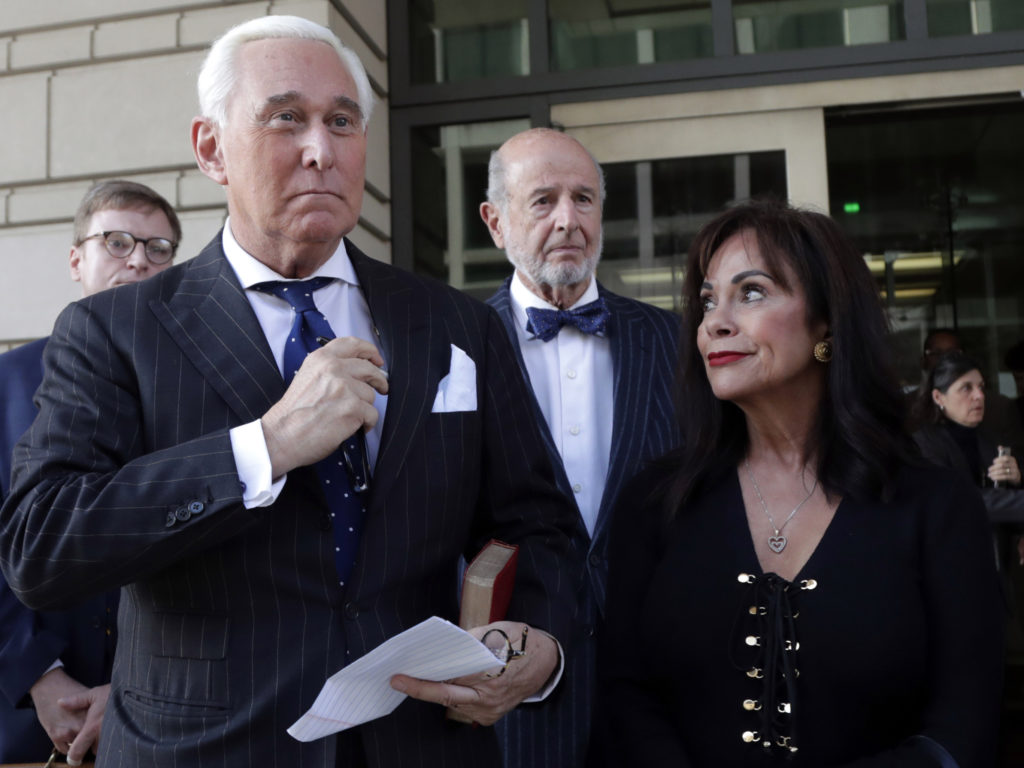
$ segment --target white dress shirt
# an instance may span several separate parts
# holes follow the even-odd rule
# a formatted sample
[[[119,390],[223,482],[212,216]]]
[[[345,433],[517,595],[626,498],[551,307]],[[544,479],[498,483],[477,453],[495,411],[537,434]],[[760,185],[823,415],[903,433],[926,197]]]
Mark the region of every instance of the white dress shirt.
[[[554,339],[544,342],[527,332],[527,307],[558,309],[527,289],[517,273],[512,278],[510,289],[511,301],[519,342],[531,385],[563,463],[567,477],[588,532],[592,537],[603,494],[608,470],[613,423],[614,378],[610,344],[607,338],[584,334],[574,327],[565,325]],[[595,301],[599,296],[596,281],[592,278],[589,285],[574,307]]]
[[[369,341],[379,347],[378,337],[343,240],[335,253],[306,280],[315,277],[337,278],[316,292],[314,298],[318,310],[324,314],[337,337],[351,336]],[[284,349],[294,318],[294,309],[283,299],[252,288],[256,283],[287,280],[243,250],[233,236],[229,219],[224,226],[222,244],[227,259],[244,289],[283,376]],[[272,480],[270,460],[260,422],[256,421],[230,430],[231,440],[240,479],[244,487],[243,502],[247,508],[267,506],[274,502],[283,487],[286,476]],[[368,456],[371,468],[375,465],[386,408],[387,397],[377,392],[374,405],[380,416],[374,428],[366,434]]]

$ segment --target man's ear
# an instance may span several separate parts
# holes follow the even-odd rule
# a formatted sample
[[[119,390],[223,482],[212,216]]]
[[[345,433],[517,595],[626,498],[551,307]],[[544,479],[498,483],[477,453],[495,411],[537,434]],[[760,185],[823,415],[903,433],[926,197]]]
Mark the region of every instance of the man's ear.
[[[82,246],[71,246],[69,260],[69,266],[71,279],[76,282],[81,282],[82,277],[81,272],[81,263],[83,256],[84,242]]]
[[[497,206],[489,202],[485,202],[481,204],[479,209],[481,217],[488,229],[494,243],[500,249],[505,249],[503,234],[501,228],[500,212]]]
[[[208,117],[194,117],[191,124],[191,137],[194,154],[199,168],[204,174],[219,184],[224,185],[228,183],[226,169],[221,151],[219,129]]]

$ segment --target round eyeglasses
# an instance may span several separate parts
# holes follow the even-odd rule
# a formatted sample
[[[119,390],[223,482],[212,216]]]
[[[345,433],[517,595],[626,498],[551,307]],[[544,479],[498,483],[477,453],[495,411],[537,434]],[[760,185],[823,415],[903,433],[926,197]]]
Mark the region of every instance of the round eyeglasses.
[[[178,244],[165,238],[153,238],[143,239],[123,231],[106,231],[85,237],[83,241],[97,238],[101,238],[108,253],[112,256],[119,259],[127,258],[134,250],[137,243],[143,243],[146,260],[157,265],[162,265],[173,259]]]

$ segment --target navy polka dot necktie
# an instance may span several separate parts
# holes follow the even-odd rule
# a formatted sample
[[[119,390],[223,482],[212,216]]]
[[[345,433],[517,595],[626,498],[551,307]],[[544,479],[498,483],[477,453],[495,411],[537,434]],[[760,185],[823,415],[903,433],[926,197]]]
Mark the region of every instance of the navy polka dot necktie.
[[[574,326],[583,333],[591,335],[605,336],[609,314],[603,297],[599,297],[596,301],[568,310],[549,309],[533,307],[527,307],[528,322],[526,330],[545,343],[556,337],[564,325]]]
[[[334,536],[334,559],[340,585],[344,588],[356,559],[362,523],[365,516],[365,494],[355,492],[354,487],[365,490],[369,479],[362,474],[366,471],[365,442],[358,433],[346,438],[339,449],[317,463],[316,467],[328,504]],[[290,384],[307,354],[321,347],[318,339],[334,339],[335,335],[326,318],[317,308],[313,299],[313,292],[331,283],[334,278],[319,277],[304,281],[270,281],[251,286],[256,290],[273,295],[289,303],[294,311],[294,320],[285,345],[283,364],[283,374],[286,385]]]

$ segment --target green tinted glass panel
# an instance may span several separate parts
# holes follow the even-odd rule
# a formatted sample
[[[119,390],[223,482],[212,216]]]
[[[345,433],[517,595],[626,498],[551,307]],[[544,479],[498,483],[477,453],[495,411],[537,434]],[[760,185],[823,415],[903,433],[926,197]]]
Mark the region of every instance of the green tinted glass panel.
[[[1019,0],[927,0],[926,4],[928,17],[928,34],[933,37],[956,35],[985,34],[993,32],[1020,30],[1024,29],[1024,3]]]
[[[604,211],[604,244],[602,260],[598,268],[599,279],[610,290],[670,309],[678,309],[685,256],[691,240],[702,225],[729,204],[754,196],[787,197],[787,189],[784,151],[773,151],[605,164],[607,195]]]
[[[957,327],[965,348],[983,362],[990,387],[1012,396],[1012,382],[1002,362],[1007,349],[1024,336],[1024,191],[1019,171],[1024,165],[1024,104],[1016,100],[1003,103],[971,104],[956,107],[852,114],[835,113],[827,117],[826,132],[830,209],[865,255],[889,312],[901,367],[899,373],[907,386],[916,385],[920,375],[918,364],[926,330],[933,327]],[[858,206],[845,209],[854,200]]]
[[[713,55],[710,2],[703,0],[684,2],[677,0],[549,0],[552,70],[565,70],[619,66],[709,57]]]
[[[529,74],[527,15],[527,0],[504,0],[500,3],[482,3],[475,0],[417,0],[409,5],[412,83],[452,82],[483,78],[496,78]]]
[[[903,0],[733,0],[733,12],[736,52],[742,54],[829,47],[835,47],[887,42],[905,39]]]

